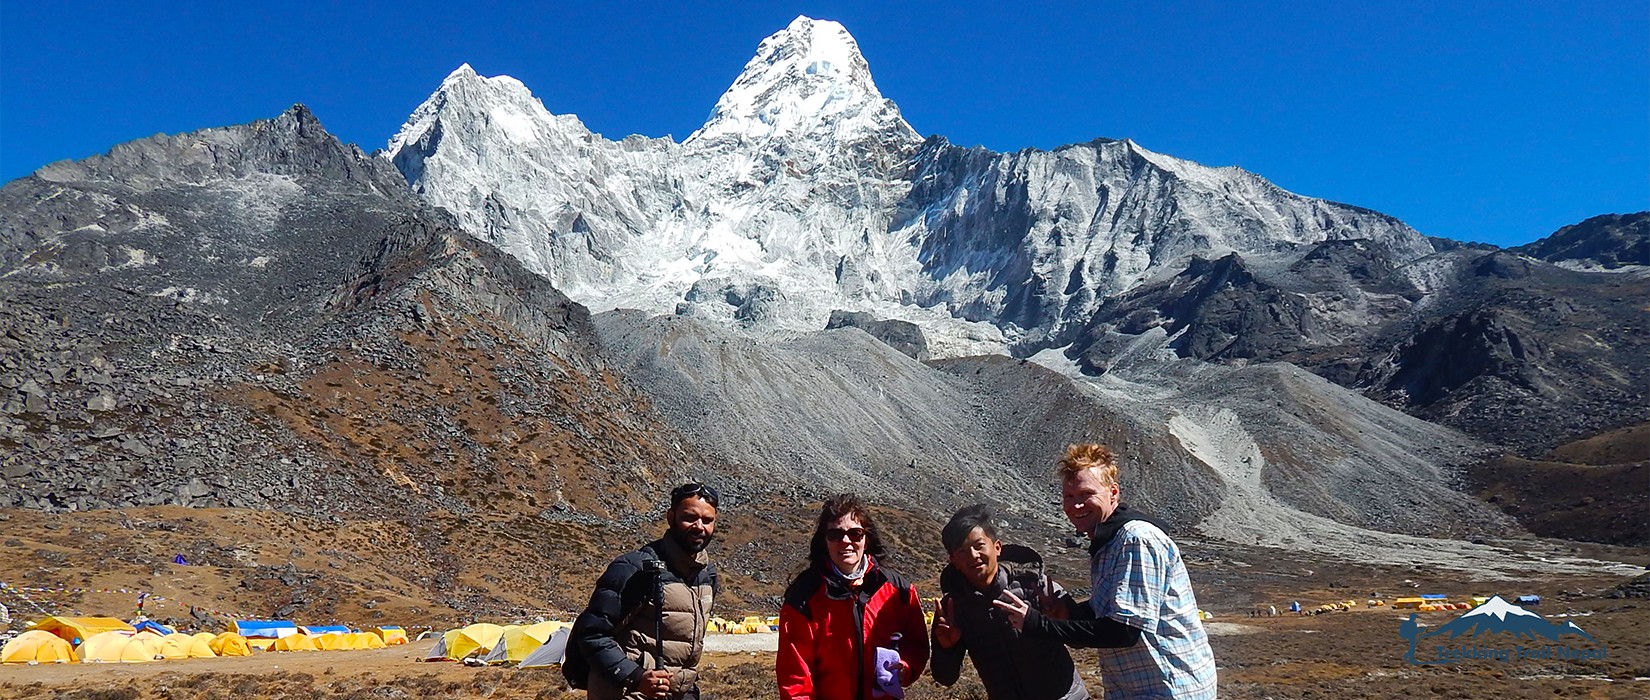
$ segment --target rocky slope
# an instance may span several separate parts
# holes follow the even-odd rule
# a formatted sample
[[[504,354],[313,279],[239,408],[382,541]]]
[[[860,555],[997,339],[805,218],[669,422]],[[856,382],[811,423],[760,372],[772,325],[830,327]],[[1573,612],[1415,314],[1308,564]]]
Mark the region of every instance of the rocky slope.
[[[647,419],[644,402],[611,382],[590,349],[587,313],[508,257],[460,232],[449,219],[412,198],[391,168],[332,138],[301,105],[270,121],[129,143],[86,162],[53,164],[0,190],[5,267],[0,267],[3,407],[0,505],[62,509],[161,504],[278,508],[313,514],[405,514],[426,508],[540,511],[577,504],[585,514],[628,513],[651,500],[619,477],[675,475],[694,461],[656,441],[669,433]]]
[[[1401,264],[1364,240],[1317,243],[1303,254],[1246,258],[1234,253],[1215,260],[1197,258],[1181,272],[1106,300],[1067,351],[1090,373],[1104,373],[1113,353],[1159,328],[1169,337],[1166,344],[1177,356],[1233,364],[1263,361],[1286,361],[1411,413],[1496,444],[1538,450],[1650,417],[1643,389],[1650,377],[1640,300],[1650,293],[1650,281],[1639,275],[1576,271],[1504,252],[1462,247]]]
[[[1469,471],[1470,490],[1516,519],[1533,533],[1548,537],[1644,547],[1650,546],[1650,453],[1650,424],[1642,424],[1559,446],[1533,460],[1507,455]]]
[[[1624,270],[1650,268],[1650,211],[1624,215],[1610,214],[1593,217],[1574,225],[1564,227],[1543,239],[1512,249],[1514,252],[1557,264],[1585,269]]]

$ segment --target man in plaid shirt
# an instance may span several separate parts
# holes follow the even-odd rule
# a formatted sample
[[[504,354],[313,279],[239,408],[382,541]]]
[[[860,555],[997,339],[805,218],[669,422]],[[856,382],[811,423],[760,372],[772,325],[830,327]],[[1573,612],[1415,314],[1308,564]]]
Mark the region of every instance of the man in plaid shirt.
[[[1098,647],[1105,698],[1214,698],[1216,694],[1215,663],[1180,552],[1161,524],[1121,503],[1116,461],[1108,447],[1092,444],[1070,446],[1060,464],[1064,512],[1073,525],[1090,537],[1092,596],[1082,615],[1064,621],[1050,619],[1011,594],[995,604],[1026,634],[1053,637],[1071,646]]]

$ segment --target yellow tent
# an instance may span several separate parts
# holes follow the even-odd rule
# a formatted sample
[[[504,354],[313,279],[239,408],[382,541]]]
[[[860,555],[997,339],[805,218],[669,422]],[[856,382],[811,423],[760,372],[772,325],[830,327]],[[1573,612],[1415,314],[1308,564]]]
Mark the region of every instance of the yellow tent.
[[[187,634],[176,633],[163,638],[156,649],[156,655],[166,659],[203,658],[213,658],[217,655],[211,650],[207,641]]]
[[[460,660],[479,650],[484,653],[494,647],[503,634],[503,627],[489,623],[476,623],[462,628],[451,630],[443,634],[441,639],[431,651],[425,660]]]
[[[23,633],[0,648],[0,663],[14,664],[45,663],[71,663],[77,661],[73,649],[65,640],[49,632],[41,630],[32,630]]]
[[[351,648],[349,640],[347,635],[338,633],[325,633],[311,636],[311,640],[317,650],[342,650]]]
[[[134,627],[118,619],[103,617],[49,617],[36,625],[31,629],[49,632],[74,645],[78,645],[100,633],[108,631],[117,631],[134,632]]]
[[[154,661],[155,652],[148,640],[126,632],[116,631],[106,631],[89,638],[77,649],[80,659],[86,663],[138,663]]]
[[[519,663],[530,653],[547,642],[556,631],[569,626],[566,622],[548,621],[531,625],[506,627],[495,645],[485,659],[488,664]]]
[[[272,647],[273,651],[314,651],[318,649],[309,635],[299,633],[278,638]]]
[[[361,632],[347,635],[352,638],[352,649],[380,649],[387,648],[385,641],[377,634],[369,632]]]
[[[381,639],[387,645],[394,645],[405,644],[409,641],[405,630],[401,627],[389,626],[377,628],[373,630]]]
[[[200,639],[208,644],[218,636],[212,632],[200,632],[194,633],[190,636]]]
[[[252,649],[245,637],[232,632],[225,632],[214,637],[209,643],[209,649],[220,657],[235,656],[252,656]]]

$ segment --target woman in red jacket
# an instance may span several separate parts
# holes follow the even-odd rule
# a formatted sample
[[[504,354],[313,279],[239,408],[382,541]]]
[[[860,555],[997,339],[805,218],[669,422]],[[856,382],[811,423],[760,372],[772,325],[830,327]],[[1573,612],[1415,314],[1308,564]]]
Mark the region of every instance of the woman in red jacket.
[[[779,650],[775,665],[781,700],[869,700],[875,698],[903,698],[905,688],[921,675],[930,651],[919,595],[909,581],[876,562],[886,554],[875,525],[864,503],[856,495],[840,494],[824,502],[810,546],[810,568],[797,576],[787,589],[779,623]]]

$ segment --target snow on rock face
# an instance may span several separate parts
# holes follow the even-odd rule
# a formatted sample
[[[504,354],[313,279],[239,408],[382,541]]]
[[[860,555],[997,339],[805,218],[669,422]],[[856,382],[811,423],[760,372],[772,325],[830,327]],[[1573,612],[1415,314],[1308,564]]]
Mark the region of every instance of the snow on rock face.
[[[614,275],[614,259],[623,241],[645,230],[674,203],[667,161],[678,146],[667,139],[609,141],[589,131],[574,115],[551,115],[522,83],[507,76],[482,78],[467,63],[451,73],[390,142],[386,152],[420,196],[454,213],[466,229],[522,260],[529,269],[553,279],[599,279]]]
[[[690,145],[708,144],[722,139],[755,144],[770,139],[831,135],[842,136],[856,128],[877,132],[886,130],[912,144],[921,139],[901,117],[896,106],[882,96],[872,81],[869,67],[852,36],[837,22],[798,17],[785,29],[765,39],[732,86],[720,98],[707,122],[685,142]]]
[[[901,210],[908,213],[895,223],[903,237],[919,242],[924,284],[914,295],[918,305],[945,301],[954,313],[972,319],[989,319],[1036,349],[1067,343],[1074,326],[1090,318],[1103,299],[1184,267],[1194,254],[1210,260],[1234,252],[1261,257],[1328,240],[1373,238],[1400,260],[1411,260],[1433,252],[1426,238],[1395,219],[1374,212],[1293,194],[1239,168],[1211,168],[1149,151],[1130,141],[1097,140],[1051,151],[1029,150],[1011,154],[960,148],[938,139],[930,141],[917,156],[912,169],[915,186]]]
[[[553,115],[520,82],[508,77],[482,78],[466,65],[451,74],[390,142],[387,154],[423,198],[454,213],[467,229],[507,251],[594,311],[623,308],[698,316],[745,328],[784,331],[820,329],[837,308],[915,322],[929,335],[935,356],[1012,349],[1028,352],[1067,342],[1106,297],[1173,270],[1193,254],[1270,253],[1296,245],[1345,238],[1375,238],[1406,262],[1432,251],[1425,238],[1389,216],[1292,194],[1237,168],[1210,168],[1148,151],[1132,143],[1101,140],[1048,152],[1031,150],[1010,154],[959,148],[935,137],[924,142],[876,87],[857,45],[840,23],[800,17],[762,43],[701,128],[682,143],[636,136],[613,142],[589,131],[574,115]]]

